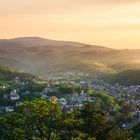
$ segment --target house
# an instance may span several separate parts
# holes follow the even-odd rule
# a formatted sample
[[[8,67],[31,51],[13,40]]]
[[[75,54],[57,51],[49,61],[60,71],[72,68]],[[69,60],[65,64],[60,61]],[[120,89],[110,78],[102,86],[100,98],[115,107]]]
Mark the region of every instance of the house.
[[[86,94],[82,89],[80,95],[82,96],[86,95]]]
[[[11,91],[10,95],[10,99],[13,100],[19,100],[20,98],[20,97],[16,89],[12,91]]]
[[[5,111],[8,112],[13,112],[14,110],[13,106],[7,106],[9,107],[5,107]]]
[[[60,106],[66,106],[67,102],[65,98],[61,98],[60,100],[59,98],[59,102]]]

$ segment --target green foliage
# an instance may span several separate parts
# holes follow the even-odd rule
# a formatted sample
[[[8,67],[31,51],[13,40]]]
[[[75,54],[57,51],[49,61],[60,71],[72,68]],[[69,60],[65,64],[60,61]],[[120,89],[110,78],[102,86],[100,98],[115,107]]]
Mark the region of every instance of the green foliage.
[[[2,129],[1,133],[1,137],[2,137],[5,139],[10,139],[11,137],[14,139],[31,139],[35,138],[46,139],[55,139],[55,138],[57,135],[57,130],[59,129],[59,125],[58,125],[62,114],[60,106],[58,106],[58,104],[54,102],[51,102],[47,100],[43,99],[37,99],[30,102],[26,101],[18,110],[18,113],[12,113],[0,118],[0,125]]]
[[[61,83],[62,84],[54,85],[53,86],[54,88],[58,88],[57,89],[56,91],[52,91],[47,93],[48,96],[53,96],[62,97],[66,96],[71,95],[74,93],[80,93],[82,89],[83,90],[87,90],[85,89],[87,88],[73,84]]]
[[[132,136],[131,132],[126,131],[122,130],[119,128],[116,128],[112,129],[109,133],[107,137],[108,140],[134,140],[134,138]]]
[[[140,138],[140,124],[136,126],[131,130],[134,132],[134,136],[139,140]]]
[[[122,85],[128,85],[126,86],[133,85],[139,85],[140,83],[140,70],[127,70],[123,71],[114,75],[112,75],[109,77],[107,77],[107,81],[111,83],[120,83]]]
[[[97,110],[96,106],[93,104],[87,104],[81,109],[75,109],[71,112],[64,112],[58,104],[57,102],[51,101],[44,99],[40,98],[42,99],[36,99],[32,101],[27,101],[22,104],[17,110],[17,112],[6,114],[0,117],[0,127],[1,129],[0,134],[0,138],[6,140],[11,140],[9,139],[18,140],[73,140],[119,140],[117,139],[124,140],[134,140],[129,132],[116,127],[115,124],[112,124],[108,122],[108,117],[106,113],[105,113],[101,110]]]
[[[113,100],[115,99],[111,96],[110,96],[103,91],[101,91],[89,90],[88,93],[90,95],[96,99],[95,101],[97,105],[99,108],[99,109],[103,109],[105,111],[109,111],[110,108],[115,108],[113,109],[117,110],[121,107]]]
[[[11,138],[15,140],[18,140],[20,138],[22,140],[25,138],[25,130],[23,129],[24,125],[23,127],[24,123],[24,116],[21,114],[17,113],[13,113],[11,114],[7,114],[3,117],[0,118],[0,126],[1,130],[0,132],[0,136],[5,139],[11,139]]]
[[[0,66],[0,81],[10,81],[14,79],[14,78],[18,76],[23,82],[25,78],[27,81],[27,79],[30,80],[36,78],[34,75],[27,73],[18,72],[14,70],[12,70],[7,67]]]
[[[42,80],[38,78],[38,77],[31,74],[18,72],[10,69],[6,67],[0,67],[0,106],[7,105],[12,105],[14,104],[13,101],[11,101],[9,97],[4,98],[4,94],[9,94],[12,90],[17,89],[18,89],[19,93],[21,98],[25,100],[25,99],[29,99],[29,100],[34,98],[35,97],[40,97],[39,94],[33,95],[33,93],[42,91],[46,86],[47,84],[40,81]],[[23,94],[27,92],[28,91],[31,93],[27,95]],[[5,88],[2,88],[3,87]]]

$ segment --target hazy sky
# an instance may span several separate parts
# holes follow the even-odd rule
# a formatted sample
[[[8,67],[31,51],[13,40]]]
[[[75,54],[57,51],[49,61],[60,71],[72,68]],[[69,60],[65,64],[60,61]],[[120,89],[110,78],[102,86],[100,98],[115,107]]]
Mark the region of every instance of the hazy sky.
[[[140,48],[140,0],[0,0],[0,38],[9,38],[25,36],[38,36],[52,39],[65,40],[77,41],[86,43],[93,44],[101,45],[114,48]]]

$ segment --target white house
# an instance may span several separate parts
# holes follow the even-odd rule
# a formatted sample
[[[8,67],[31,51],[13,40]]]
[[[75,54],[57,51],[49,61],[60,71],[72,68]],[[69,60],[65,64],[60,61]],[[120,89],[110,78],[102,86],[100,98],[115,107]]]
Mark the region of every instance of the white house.
[[[65,98],[61,98],[60,100],[59,98],[59,104],[62,106],[66,106],[67,102]]]
[[[13,106],[7,106],[9,107],[5,107],[5,111],[8,112],[13,112],[14,110]]]
[[[20,98],[20,97],[16,89],[12,91],[11,91],[10,95],[10,99],[13,100],[19,100]]]

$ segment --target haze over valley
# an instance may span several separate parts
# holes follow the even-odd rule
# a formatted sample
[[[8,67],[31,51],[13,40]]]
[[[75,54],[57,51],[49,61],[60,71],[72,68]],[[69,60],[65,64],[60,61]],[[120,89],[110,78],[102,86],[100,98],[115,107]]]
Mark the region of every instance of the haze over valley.
[[[20,37],[22,38],[8,39],[1,39],[0,42],[0,65],[8,66],[15,69],[20,70],[27,72],[32,72],[38,74],[42,74],[46,72],[57,72],[64,71],[62,72],[71,71],[75,71],[91,73],[114,73],[122,71],[128,69],[139,69],[140,67],[140,49],[134,49],[128,50],[124,49],[120,50],[113,49],[102,46],[91,45],[87,44],[74,42],[64,41],[60,41],[52,40],[36,37]]]

